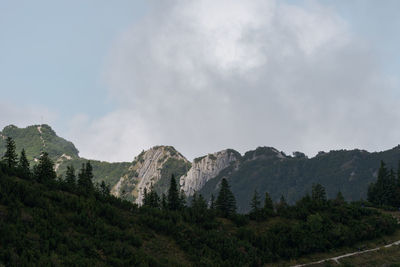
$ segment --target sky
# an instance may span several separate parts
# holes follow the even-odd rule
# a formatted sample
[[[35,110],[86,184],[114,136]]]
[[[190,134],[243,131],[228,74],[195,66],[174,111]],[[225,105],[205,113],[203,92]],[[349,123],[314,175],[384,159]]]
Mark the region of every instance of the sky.
[[[74,143],[83,157],[111,161],[131,161],[138,153],[155,145],[172,145],[189,159],[231,147],[242,153],[260,146],[272,146],[288,154],[300,150],[311,157],[320,151],[357,148],[378,152],[400,144],[400,82],[400,18],[397,13],[400,8],[400,1],[394,0],[280,0],[172,0],[168,1],[94,0],[79,1],[21,0],[10,1],[0,0],[0,128],[12,124],[22,127],[34,124],[48,123],[61,136]]]

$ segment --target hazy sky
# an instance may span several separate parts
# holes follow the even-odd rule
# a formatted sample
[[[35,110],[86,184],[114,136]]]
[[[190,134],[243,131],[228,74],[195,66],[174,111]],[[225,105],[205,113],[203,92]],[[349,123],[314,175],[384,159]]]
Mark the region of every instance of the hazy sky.
[[[142,150],[158,144],[173,145],[189,159],[226,148],[233,148],[241,152],[261,146],[272,146],[289,154],[294,151],[302,151],[311,156],[322,150],[362,148],[372,151],[391,148],[400,143],[400,16],[400,1],[350,0],[288,1],[198,0],[142,1],[120,0],[53,1],[49,0],[0,0],[0,128],[12,123],[20,127],[33,124],[48,123],[63,137],[74,142],[83,157],[114,161],[130,160]]]

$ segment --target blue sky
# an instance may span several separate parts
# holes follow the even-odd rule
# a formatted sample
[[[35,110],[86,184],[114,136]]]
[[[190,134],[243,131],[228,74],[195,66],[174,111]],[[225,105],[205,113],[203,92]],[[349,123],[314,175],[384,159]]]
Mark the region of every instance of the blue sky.
[[[140,151],[159,144],[173,145],[189,158],[229,147],[243,152],[261,145],[273,146],[288,153],[299,149],[312,156],[320,150],[345,148],[386,149],[397,145],[400,128],[391,125],[400,115],[400,111],[396,105],[399,99],[400,39],[399,1],[347,0],[293,1],[245,1],[230,0],[210,1],[105,1],[101,0],[75,1],[10,1],[0,0],[0,112],[0,128],[12,123],[22,127],[43,122],[51,124],[58,134],[74,142],[83,156],[113,161],[130,160]],[[377,127],[385,128],[385,133],[376,131]]]

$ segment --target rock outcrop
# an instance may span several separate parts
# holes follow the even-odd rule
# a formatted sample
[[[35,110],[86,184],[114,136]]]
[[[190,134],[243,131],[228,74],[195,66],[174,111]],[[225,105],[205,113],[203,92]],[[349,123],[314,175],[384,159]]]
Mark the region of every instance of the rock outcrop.
[[[171,168],[171,166],[165,166],[169,163],[174,162],[172,165],[188,166],[188,170],[191,163],[171,146],[157,146],[145,151],[144,151],[135,158],[129,170],[135,174],[131,178],[124,176],[120,178],[116,185],[112,187],[111,193],[119,197],[126,197],[134,199],[137,204],[142,204],[145,188],[148,192],[151,186],[157,184],[162,178],[166,179],[170,178],[166,171],[162,172],[167,168]]]
[[[193,163],[191,168],[186,175],[181,176],[180,181],[181,190],[183,190],[187,196],[192,196],[195,192],[200,190],[204,186],[206,182],[215,177],[224,169],[232,164],[238,162],[241,157],[239,153],[231,149],[227,149],[199,158],[195,159]]]

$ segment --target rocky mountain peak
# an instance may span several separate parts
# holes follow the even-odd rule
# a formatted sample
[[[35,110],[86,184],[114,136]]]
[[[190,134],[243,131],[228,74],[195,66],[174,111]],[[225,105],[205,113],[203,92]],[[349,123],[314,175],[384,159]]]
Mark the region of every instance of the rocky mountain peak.
[[[191,196],[202,188],[206,182],[215,177],[220,173],[220,171],[226,168],[232,164],[240,160],[241,156],[237,151],[231,149],[228,149],[217,152],[198,158],[194,159],[191,169],[185,175],[181,176],[180,181],[181,190],[183,190],[187,196]]]

